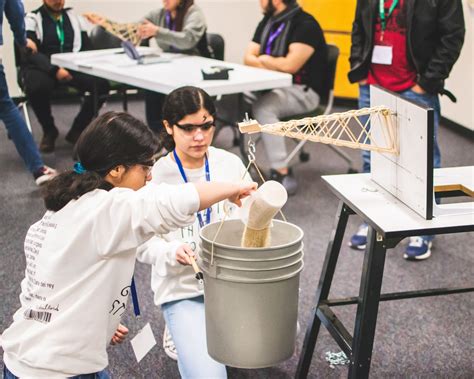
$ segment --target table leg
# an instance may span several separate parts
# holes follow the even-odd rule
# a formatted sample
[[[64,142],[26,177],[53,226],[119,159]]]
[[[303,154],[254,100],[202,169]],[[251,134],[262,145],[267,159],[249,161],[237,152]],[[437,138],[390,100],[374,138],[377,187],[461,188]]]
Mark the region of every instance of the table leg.
[[[387,245],[385,239],[371,227],[369,227],[367,251],[365,252],[357,310],[354,331],[351,362],[348,377],[352,379],[368,378],[369,374],[378,310]]]
[[[340,200],[337,216],[335,220],[335,225],[329,242],[316,293],[315,305],[313,308],[312,318],[313,317],[312,325],[307,329],[295,377],[299,379],[307,377],[320,327],[321,322],[317,314],[318,308],[322,301],[327,300],[335,270],[343,238],[349,215],[355,213]]]

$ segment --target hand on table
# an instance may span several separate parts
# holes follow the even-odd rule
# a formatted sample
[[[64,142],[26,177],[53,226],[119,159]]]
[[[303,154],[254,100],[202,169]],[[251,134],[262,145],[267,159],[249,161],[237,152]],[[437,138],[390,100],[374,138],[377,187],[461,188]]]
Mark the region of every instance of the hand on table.
[[[65,82],[71,81],[73,78],[71,74],[67,70],[63,68],[59,68],[59,69],[56,74],[56,78],[58,81]]]

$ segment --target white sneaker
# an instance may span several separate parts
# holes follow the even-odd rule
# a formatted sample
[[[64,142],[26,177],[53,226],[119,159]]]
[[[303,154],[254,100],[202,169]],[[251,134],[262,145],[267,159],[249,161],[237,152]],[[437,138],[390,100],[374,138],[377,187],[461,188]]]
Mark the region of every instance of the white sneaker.
[[[35,173],[34,172],[35,183],[39,186],[43,185],[43,184],[52,179],[59,174],[58,173],[55,169],[54,169],[47,166],[43,166],[42,168]]]
[[[165,327],[163,335],[163,346],[164,350],[168,357],[169,357],[174,360],[178,360],[178,356],[176,348],[173,340],[168,328],[165,323]]]

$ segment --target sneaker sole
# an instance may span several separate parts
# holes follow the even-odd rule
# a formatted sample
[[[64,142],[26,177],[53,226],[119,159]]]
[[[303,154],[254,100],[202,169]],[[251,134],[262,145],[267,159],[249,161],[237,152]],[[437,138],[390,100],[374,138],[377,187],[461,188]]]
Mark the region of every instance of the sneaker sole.
[[[353,249],[356,250],[364,250],[366,249],[366,245],[354,245],[349,242],[348,241],[348,246]]]
[[[404,252],[404,256],[403,254],[404,259],[414,261],[418,261],[428,259],[431,255],[431,251],[429,250],[424,254],[416,256],[411,256],[405,253]]]

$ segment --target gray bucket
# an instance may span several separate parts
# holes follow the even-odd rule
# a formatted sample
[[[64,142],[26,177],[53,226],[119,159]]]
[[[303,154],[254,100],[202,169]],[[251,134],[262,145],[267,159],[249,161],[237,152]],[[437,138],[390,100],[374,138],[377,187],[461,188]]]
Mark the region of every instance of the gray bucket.
[[[240,220],[229,220],[224,222],[214,245],[213,264],[211,264],[212,242],[221,223],[217,222],[206,226],[201,231],[201,258],[199,263],[204,275],[207,344],[209,355],[217,361],[232,367],[249,368],[257,368],[273,366],[292,357],[295,348],[299,286],[299,274],[303,267],[303,231],[298,227],[290,223],[274,220],[271,235],[271,246],[265,248],[249,249],[240,247],[244,226]]]

